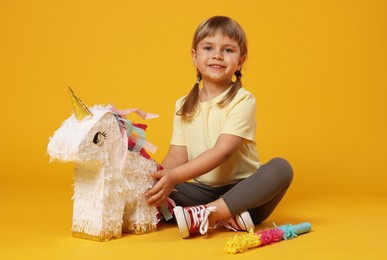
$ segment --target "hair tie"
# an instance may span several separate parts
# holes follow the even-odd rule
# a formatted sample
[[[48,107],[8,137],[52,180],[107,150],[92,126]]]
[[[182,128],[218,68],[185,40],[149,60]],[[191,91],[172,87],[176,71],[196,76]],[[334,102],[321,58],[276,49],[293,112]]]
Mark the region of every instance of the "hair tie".
[[[241,78],[242,76],[241,70],[237,70],[239,71],[235,71],[234,75],[238,78]]]
[[[196,84],[199,84],[202,78],[200,71],[197,69],[197,77]]]
[[[198,70],[197,77],[196,84],[199,84],[202,78],[200,73]]]

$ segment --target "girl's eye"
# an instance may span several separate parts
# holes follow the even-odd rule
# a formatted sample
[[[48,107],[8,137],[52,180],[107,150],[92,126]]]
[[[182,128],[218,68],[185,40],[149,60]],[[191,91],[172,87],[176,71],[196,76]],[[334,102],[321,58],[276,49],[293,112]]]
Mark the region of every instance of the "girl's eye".
[[[106,140],[107,134],[106,132],[98,132],[94,135],[93,142],[93,143],[99,146],[103,144],[104,140],[105,138]]]
[[[204,46],[203,49],[207,51],[211,51],[212,49],[212,47],[210,46]]]
[[[233,49],[231,48],[227,48],[223,51],[227,53],[232,53],[233,51]]]

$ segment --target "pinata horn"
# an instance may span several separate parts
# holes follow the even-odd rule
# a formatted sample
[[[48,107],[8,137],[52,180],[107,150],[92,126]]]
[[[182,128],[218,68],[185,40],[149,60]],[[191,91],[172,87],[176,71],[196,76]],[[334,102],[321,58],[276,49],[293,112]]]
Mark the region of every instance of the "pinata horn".
[[[93,115],[84,103],[74,94],[73,90],[69,87],[68,87],[73,107],[74,112],[77,120],[79,121],[83,120],[86,116],[93,116]]]

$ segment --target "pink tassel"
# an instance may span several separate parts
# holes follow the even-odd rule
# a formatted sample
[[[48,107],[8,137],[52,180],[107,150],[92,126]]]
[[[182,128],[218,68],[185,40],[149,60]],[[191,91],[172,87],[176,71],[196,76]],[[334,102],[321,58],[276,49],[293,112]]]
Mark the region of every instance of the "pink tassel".
[[[282,230],[278,228],[270,228],[272,229],[261,230],[257,232],[258,235],[262,235],[260,236],[261,246],[262,246],[270,244],[281,241],[283,237],[284,233],[283,230]]]

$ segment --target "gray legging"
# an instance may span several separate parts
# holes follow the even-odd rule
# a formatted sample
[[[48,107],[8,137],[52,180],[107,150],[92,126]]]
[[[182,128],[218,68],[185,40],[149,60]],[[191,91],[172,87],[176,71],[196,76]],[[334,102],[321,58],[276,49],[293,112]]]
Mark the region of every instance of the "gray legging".
[[[178,191],[170,193],[170,198],[173,199],[178,206],[193,206],[210,203],[222,196],[229,209],[232,215],[248,210],[255,224],[258,224],[265,220],[271,214],[286,192],[292,181],[293,177],[293,172],[289,163],[285,160],[281,158],[275,158],[260,167],[256,173],[241,181],[230,185],[219,187],[212,187],[198,183],[188,182],[179,184],[174,188]]]

